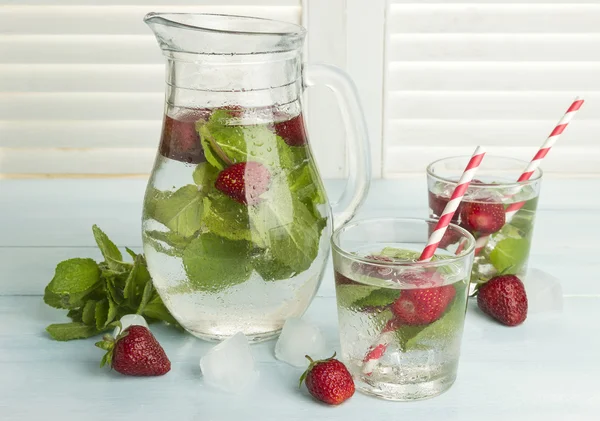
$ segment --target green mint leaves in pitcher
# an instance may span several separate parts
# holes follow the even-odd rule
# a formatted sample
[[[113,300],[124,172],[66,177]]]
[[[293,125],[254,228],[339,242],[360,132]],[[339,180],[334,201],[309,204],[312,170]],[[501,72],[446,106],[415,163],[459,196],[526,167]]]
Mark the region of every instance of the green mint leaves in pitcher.
[[[159,149],[146,194],[143,213],[143,243],[148,267],[156,288],[168,309],[184,328],[196,336],[207,339],[222,339],[243,331],[254,342],[276,336],[287,318],[303,315],[317,291],[329,253],[329,239],[333,225],[344,223],[352,217],[366,195],[370,177],[369,151],[365,125],[353,83],[343,72],[330,66],[302,64],[301,59],[305,30],[297,25],[264,19],[206,14],[150,14],[144,19],[154,32],[167,60],[167,81],[165,113]],[[349,176],[346,191],[335,205],[330,205],[312,154],[305,127],[301,97],[305,87],[317,83],[328,85],[339,97],[348,140]]]

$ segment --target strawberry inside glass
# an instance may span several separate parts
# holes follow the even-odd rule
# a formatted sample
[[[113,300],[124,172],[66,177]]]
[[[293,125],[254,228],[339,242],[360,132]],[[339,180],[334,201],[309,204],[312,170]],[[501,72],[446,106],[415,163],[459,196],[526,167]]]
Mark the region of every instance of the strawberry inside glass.
[[[483,161],[461,204],[454,215],[452,222],[459,225],[469,231],[477,241],[471,281],[473,285],[486,282],[493,277],[502,274],[514,274],[520,276],[526,275],[542,173],[538,168],[530,180],[520,183],[515,182],[523,170],[527,166],[527,162],[514,159],[487,155]],[[428,180],[428,198],[431,218],[440,218],[469,157],[456,157],[439,160],[433,163],[427,168]],[[460,251],[461,245],[458,239],[446,234],[440,243],[445,247]],[[517,212],[507,212],[510,206],[518,206]]]
[[[303,118],[297,103],[279,107],[256,107],[225,106],[219,108],[194,110],[172,107],[165,117],[159,152],[145,198],[143,221],[144,250],[155,286],[173,315],[193,334],[207,339],[221,339],[241,331],[257,341],[276,334],[287,318],[300,316],[309,304],[319,284],[322,266],[327,256],[327,243],[330,230],[326,198],[306,137]]]

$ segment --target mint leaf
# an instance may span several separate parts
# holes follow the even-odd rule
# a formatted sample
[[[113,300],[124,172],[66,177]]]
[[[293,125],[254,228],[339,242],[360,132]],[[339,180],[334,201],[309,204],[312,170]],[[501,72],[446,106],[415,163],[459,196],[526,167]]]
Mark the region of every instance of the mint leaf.
[[[359,285],[352,285],[342,284],[340,285],[336,285],[336,294],[337,302],[340,307],[348,308],[349,309],[355,307],[356,302],[369,296],[373,292],[374,288],[369,286]]]
[[[146,317],[163,321],[174,325],[179,326],[179,324],[176,319],[172,316],[162,301],[162,300],[157,293],[153,299],[145,306],[142,314]]]
[[[93,225],[92,230],[97,244],[109,267],[114,270],[121,270],[126,269],[127,265],[123,261],[123,257],[121,253],[114,243],[107,236],[97,225]]]
[[[95,313],[96,329],[100,331],[106,326],[108,318],[109,308],[109,303],[107,298],[96,303],[95,309]]]
[[[417,349],[417,347],[427,347],[438,346],[445,341],[451,342],[456,335],[460,334],[462,331],[466,309],[466,302],[467,298],[466,291],[466,283],[458,284],[454,285],[457,291],[453,302],[445,313],[441,318],[429,325],[427,325],[415,335],[408,339],[406,343],[406,349]]]
[[[75,308],[80,307],[85,296],[87,295],[100,285],[100,269],[94,260],[88,259],[75,258],[64,261],[58,264],[53,278],[46,288],[44,299],[47,304],[57,308]]]
[[[505,230],[506,227],[512,227],[519,231],[520,236],[525,237],[530,237],[533,230],[534,219],[535,215],[534,211],[527,210],[522,208],[515,214],[511,220],[510,224],[506,224],[502,229],[501,232]]]
[[[380,255],[388,257],[399,260],[408,261],[415,261],[419,259],[421,253],[416,251],[403,249],[399,249],[391,247],[386,247],[381,251]]]
[[[183,256],[183,263],[191,285],[202,291],[216,292],[245,281],[249,278],[252,271],[248,256],[250,249],[248,243],[244,241],[234,241],[228,240],[211,233],[205,233],[193,240],[185,250]]]
[[[264,194],[264,200],[256,206],[248,209],[251,223],[254,243],[259,239],[266,244],[272,254],[273,258],[284,264],[297,273],[300,273],[308,269],[318,254],[321,229],[319,221],[307,208],[304,204],[291,195],[284,181],[279,178],[273,180],[270,190]]]
[[[153,230],[143,232],[144,241],[152,246],[156,251],[170,256],[181,257],[183,248],[187,246],[191,240],[191,237],[186,238],[172,232],[166,232]]]
[[[136,313],[139,314],[143,314],[143,312],[146,306],[150,300],[154,292],[154,290],[152,282],[147,282],[144,287],[141,300]]]
[[[197,165],[193,173],[193,180],[195,184],[199,186],[204,190],[208,192],[214,189],[214,185],[218,176],[219,172],[216,168],[204,162]]]
[[[354,305],[361,308],[368,307],[379,307],[391,305],[394,302],[399,298],[401,292],[399,289],[383,288],[373,289],[369,295],[354,302]]]
[[[108,309],[107,318],[104,324],[103,328],[106,328],[108,324],[109,324],[114,321],[117,316],[118,310],[118,306],[111,297],[111,295],[107,296],[108,305]]]
[[[231,115],[228,110],[217,110],[212,113],[208,123],[196,125],[204,145],[208,148],[211,156],[207,161],[216,168],[220,170],[224,169],[226,164],[244,162],[251,160],[260,162],[271,167],[277,165],[277,136],[266,124],[246,125],[228,125]]]
[[[210,165],[218,170],[222,170],[225,169],[226,165],[216,152],[213,149],[214,139],[212,144],[208,141],[211,137],[211,133],[207,126],[207,122],[201,120],[196,123],[196,129],[199,135],[201,142],[205,155],[206,160]]]
[[[196,233],[201,227],[201,219],[203,211],[203,194],[199,191],[197,186],[191,184],[182,187],[167,197],[155,203],[154,212],[148,216],[168,227],[174,233],[183,237],[189,237]]]
[[[289,176],[288,176],[291,192],[296,194],[297,198],[301,201],[305,202],[308,201],[314,204],[322,204],[326,203],[326,196],[322,187],[320,179],[312,163],[306,162],[298,170],[291,172]]]
[[[147,284],[151,282],[151,278],[147,268],[144,256],[138,255],[134,261],[134,265],[126,280],[123,291],[123,295],[130,309],[138,309],[141,300],[140,296],[143,292]]]
[[[490,253],[489,257],[492,264],[498,272],[514,273],[518,273],[521,269],[528,258],[530,246],[528,239],[524,238],[505,238],[497,243],[493,250]]]
[[[174,192],[168,191],[163,191],[155,188],[151,185],[149,185],[146,191],[144,199],[143,214],[143,219],[153,219],[153,216],[156,212],[156,205],[161,202],[168,199]]]
[[[106,286],[108,294],[108,298],[109,296],[115,304],[120,305],[123,301],[124,298],[122,289],[119,286],[119,281],[117,277],[114,276],[106,278]]]
[[[126,252],[135,260],[135,259],[137,255],[136,253],[129,248],[127,247],[125,247]]]
[[[215,194],[204,198],[204,207],[203,222],[207,230],[212,233],[221,237],[232,240],[244,240],[254,242],[257,247],[265,247],[264,239],[259,235],[253,235],[250,229],[250,225],[248,213],[248,207],[235,201],[223,194]]]
[[[271,253],[265,251],[265,253],[254,258],[252,264],[254,268],[264,280],[268,282],[280,280],[288,279],[294,276],[296,272],[285,264],[274,258]]]
[[[74,322],[81,322],[82,320],[82,318],[83,310],[80,308],[76,309],[72,309],[68,311],[67,316],[68,317]]]
[[[61,309],[66,308],[63,303],[61,296],[51,291],[50,290],[48,286],[45,288],[43,300],[46,304],[54,308]]]
[[[83,310],[82,319],[83,323],[90,326],[96,326],[95,323],[95,313],[96,301],[94,300],[88,300],[85,305]]]
[[[94,336],[100,333],[94,326],[89,326],[80,322],[71,322],[73,323],[51,324],[46,329],[52,338],[58,341],[67,341],[75,339],[82,339]]]

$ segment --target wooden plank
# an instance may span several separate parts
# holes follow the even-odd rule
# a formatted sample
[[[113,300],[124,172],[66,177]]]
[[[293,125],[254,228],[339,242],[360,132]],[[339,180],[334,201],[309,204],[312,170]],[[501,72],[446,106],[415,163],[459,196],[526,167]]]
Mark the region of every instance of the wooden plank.
[[[306,92],[308,108],[306,114],[308,127],[311,138],[312,147],[315,152],[321,168],[328,168],[331,177],[345,177],[347,173],[347,162],[345,129],[335,94],[327,87],[317,82],[316,86],[311,86]],[[323,2],[319,0],[305,0],[303,11],[303,24],[309,29],[306,41],[306,61],[314,63],[325,63],[336,66],[345,70],[347,63],[346,4],[346,0],[329,0],[327,7],[323,7]]]
[[[0,294],[38,294],[52,276],[55,265],[60,261],[75,256],[99,258],[90,227],[96,223],[121,247],[128,246],[141,250],[140,217],[146,180],[142,179],[118,180],[0,180],[0,205],[2,219],[11,223],[0,225],[0,267],[4,268],[0,280]],[[600,178],[567,180],[548,177],[543,183],[530,266],[542,269],[562,279],[564,292],[568,294],[600,294],[600,286],[593,274],[600,270],[600,263],[589,258],[590,241],[584,241],[582,226],[590,233],[584,238],[595,238],[594,223],[600,204],[596,195],[589,193],[596,191]],[[387,217],[401,215],[405,217],[423,217],[427,215],[425,180],[421,169],[418,176],[400,180],[378,180],[373,183],[368,199],[357,217]],[[326,272],[319,295],[333,296],[333,275],[330,268]],[[328,180],[326,184],[331,201],[340,195],[343,180]],[[573,266],[586,276],[572,277]],[[15,283],[21,276],[23,281]]]
[[[109,120],[161,120],[164,108],[164,94],[159,92],[151,93],[138,93],[0,93],[0,119],[5,120]]]
[[[25,147],[36,148],[49,147],[56,148],[154,148],[158,146],[162,125],[162,120],[44,120],[40,121],[28,120],[0,120],[0,148],[21,148]]]
[[[5,420],[42,419],[51,407],[53,416],[67,420],[86,416],[90,419],[101,419],[95,413],[115,421],[135,420],[158,421],[174,417],[173,402],[177,402],[176,417],[188,420],[216,420],[258,418],[266,421],[281,420],[318,419],[336,421],[360,420],[371,417],[374,411],[382,419],[393,419],[400,411],[409,419],[446,420],[450,417],[464,421],[480,420],[484,412],[488,421],[504,421],[508,419],[526,419],[530,421],[552,421],[570,419],[593,421],[600,407],[597,400],[597,378],[600,371],[595,351],[600,345],[599,335],[594,335],[600,306],[597,298],[569,298],[565,300],[565,310],[561,316],[531,316],[520,328],[508,329],[492,322],[471,305],[468,311],[463,337],[462,352],[457,381],[449,391],[434,399],[406,404],[379,400],[357,393],[346,403],[334,409],[314,402],[304,388],[298,391],[297,381],[303,369],[291,367],[274,359],[272,342],[253,345],[251,350],[260,374],[258,384],[246,393],[234,396],[216,390],[204,384],[197,362],[214,344],[196,339],[163,326],[154,326],[153,331],[172,361],[172,371],[164,376],[146,380],[124,377],[98,366],[101,351],[94,348],[92,339],[62,343],[49,340],[42,329],[49,323],[64,321],[62,312],[44,306],[38,297],[8,297],[0,300],[2,318],[0,352],[4,374],[2,378],[3,393],[0,399]],[[322,329],[329,349],[339,351],[336,310],[332,298],[317,298],[304,317]],[[571,355],[574,343],[578,345],[577,364],[564,356]],[[499,409],[497,394],[484,391],[502,389],[502,404]],[[557,388],[557,382],[570,386]]]
[[[564,4],[567,0],[502,0],[502,4],[536,4],[540,3],[549,4]],[[497,4],[501,2],[498,0],[445,0],[444,3],[449,4],[457,3],[464,4],[489,4],[487,3]],[[441,3],[441,0],[390,0],[390,4],[410,4],[433,3],[437,4]],[[569,4],[596,4],[598,0],[577,0],[569,2]],[[17,0],[7,0],[10,1],[19,1]],[[37,0],[40,1],[44,0]],[[94,0],[87,0],[90,1]]]
[[[384,163],[384,177],[392,177],[405,173],[423,171],[427,165],[435,160],[450,156],[461,155],[470,155],[473,151],[475,145],[456,147],[438,143],[425,146],[396,146],[387,148]],[[566,145],[560,145],[560,152],[554,153],[545,160],[542,167],[548,174],[573,175],[583,176],[590,175],[596,176],[600,173],[600,169],[597,164],[600,159],[600,147],[574,147]],[[517,147],[492,146],[494,147],[486,147],[488,153],[503,156],[508,156],[528,161],[533,157],[539,146]]]
[[[600,96],[600,92],[594,91],[559,92],[545,91],[518,91],[514,92],[482,91],[477,92],[467,91],[391,91],[388,96],[388,118],[415,119],[449,119],[454,120],[463,118],[493,120],[528,120],[559,119],[577,94],[588,101],[577,114],[576,121],[597,119]]]
[[[41,65],[21,64],[13,64],[9,65],[0,65],[0,90],[7,93],[14,92],[153,92],[160,93],[164,91],[165,83],[165,66],[160,64],[111,65],[105,64],[45,64]]]
[[[600,60],[600,34],[588,33],[584,34],[546,33],[542,34],[520,33],[487,34],[459,33],[413,33],[407,34],[395,33],[390,36],[388,52],[389,61],[485,61],[568,62],[577,61],[586,62]]]
[[[452,4],[440,3],[430,4],[412,3],[410,4],[391,4],[390,9],[389,27],[391,32],[398,33],[554,33],[558,31],[566,33],[598,33],[598,27],[597,23],[600,18],[600,4],[572,4],[568,3],[552,4],[504,4],[500,3],[486,4]]]
[[[32,64],[87,64],[91,63],[112,64],[164,64],[164,58],[154,36],[150,34],[146,35],[79,35],[75,37],[71,35],[0,35],[0,63],[5,64],[23,63]]]
[[[461,62],[390,62],[388,73],[388,89],[393,90],[452,91],[552,91],[556,92],[561,91],[571,92],[600,90],[600,82],[596,76],[600,71],[600,62]]]
[[[0,148],[0,173],[9,174],[34,174],[63,173],[88,174],[137,174],[150,172],[156,155],[156,148],[139,148],[126,147],[122,148]]]
[[[434,145],[444,142],[456,146],[471,146],[484,141],[486,146],[503,146],[507,147],[524,146],[539,146],[555,125],[557,120],[475,120],[466,115],[464,119],[393,119],[388,122],[385,138],[387,146]],[[559,146],[562,150],[563,146],[581,146],[586,145],[595,146],[600,136],[600,120],[580,120],[576,119],[562,135]]]
[[[382,171],[382,130],[383,122],[382,117],[383,110],[385,61],[386,37],[385,25],[386,11],[386,0],[379,0],[366,2],[362,0],[348,0],[346,4],[347,51],[347,71],[357,86],[366,120],[369,139],[372,171],[374,177],[381,177]],[[369,31],[360,31],[355,29],[361,27],[369,28]]]
[[[55,5],[78,6],[165,6],[165,0],[0,0],[0,5],[15,5],[24,6],[28,5],[51,6]],[[294,6],[300,6],[302,0],[226,0],[226,4],[230,6],[246,6],[250,5],[259,6],[287,5]],[[176,0],[174,6],[222,5],[224,0]]]
[[[219,14],[246,15],[300,23],[301,6],[272,6],[268,7],[252,5],[242,6],[219,5],[207,6],[154,6],[150,8],[146,6],[117,6],[119,7],[66,5],[64,6],[16,6],[4,7],[0,9],[0,27],[5,34],[117,34],[144,35],[151,32],[143,21],[144,16],[149,12],[215,13]]]
[[[0,264],[3,269],[3,275],[0,279],[0,295],[37,295],[42,294],[45,287],[52,278],[56,265],[63,260],[77,257],[84,258],[88,257],[99,261],[103,260],[96,246],[84,247],[0,247]],[[529,268],[538,268],[558,278],[561,282],[563,293],[569,295],[600,295],[600,285],[593,274],[600,272],[600,262],[590,259],[582,247],[571,247],[552,243],[552,248],[542,244],[543,238],[539,239],[536,237],[529,263]],[[333,269],[329,266],[325,272],[321,286],[318,292],[319,296],[335,296],[335,291],[333,273]],[[536,228],[536,234],[543,229],[552,229],[550,222],[545,220],[540,222]],[[573,280],[573,267],[577,267],[578,271],[585,275]],[[142,249],[138,240],[137,245],[131,245],[135,252],[141,253]],[[569,264],[565,266],[564,261],[557,259],[557,254],[569,259]],[[415,212],[414,217],[424,216]],[[15,282],[18,278],[23,281]]]

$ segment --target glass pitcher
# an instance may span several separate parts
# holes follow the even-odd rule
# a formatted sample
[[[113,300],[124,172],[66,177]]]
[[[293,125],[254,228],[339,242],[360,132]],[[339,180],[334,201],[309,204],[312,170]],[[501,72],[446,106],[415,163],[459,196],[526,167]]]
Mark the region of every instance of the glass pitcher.
[[[155,286],[168,309],[184,328],[197,337],[218,341],[242,331],[253,342],[277,336],[287,318],[301,316],[309,305],[319,286],[329,254],[329,239],[333,224],[342,224],[352,217],[366,195],[370,177],[369,147],[364,119],[355,88],[348,76],[337,68],[323,65],[303,65],[301,60],[305,29],[297,25],[271,20],[227,15],[150,13],[144,19],[153,31],[167,60],[165,113],[159,149],[145,196],[143,214],[143,244],[149,270]],[[301,96],[305,86],[323,82],[337,94],[347,132],[350,174],[345,192],[336,204],[330,205],[312,155],[303,120]]]

